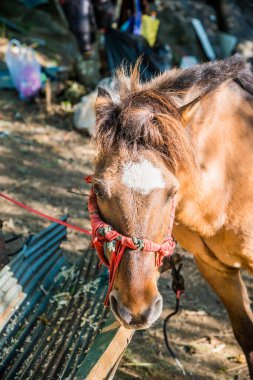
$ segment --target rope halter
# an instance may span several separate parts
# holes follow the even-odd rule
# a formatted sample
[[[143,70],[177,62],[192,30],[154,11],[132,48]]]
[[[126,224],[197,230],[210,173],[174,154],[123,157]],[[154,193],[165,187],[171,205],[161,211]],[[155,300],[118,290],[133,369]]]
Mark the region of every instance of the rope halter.
[[[175,210],[174,198],[172,198],[171,220],[168,233],[165,238],[162,244],[158,244],[150,240],[124,236],[113,229],[114,228],[102,220],[98,208],[96,195],[91,188],[88,204],[88,209],[90,217],[92,230],[92,244],[98,254],[100,260],[109,270],[109,284],[107,294],[104,303],[107,307],[109,304],[109,296],[113,286],[117,269],[126,248],[131,248],[129,249],[156,253],[156,264],[158,267],[162,265],[162,261],[165,256],[170,257],[174,253],[174,249],[176,244],[171,234],[174,220]],[[92,175],[85,178],[87,183],[92,183]],[[111,260],[109,261],[105,253],[109,251],[111,254]]]

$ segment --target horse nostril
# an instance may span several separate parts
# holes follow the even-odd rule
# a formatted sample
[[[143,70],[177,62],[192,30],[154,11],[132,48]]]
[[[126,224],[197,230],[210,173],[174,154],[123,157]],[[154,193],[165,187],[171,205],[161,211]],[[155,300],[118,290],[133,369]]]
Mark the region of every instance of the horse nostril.
[[[112,293],[110,296],[110,305],[112,310],[117,317],[121,317],[118,309],[118,304],[116,296],[115,297]]]
[[[117,302],[116,298],[112,293],[110,296],[110,305],[114,312],[114,310],[117,310]]]
[[[160,295],[156,298],[158,299],[154,302],[154,309],[158,311],[162,311],[163,301],[161,296]]]
[[[162,312],[163,302],[161,295],[157,295],[149,309],[147,310],[146,315],[146,319],[149,324],[155,323],[156,318],[157,320],[161,313]]]
[[[112,292],[111,291],[110,300],[110,305],[115,316],[124,321],[125,323],[130,324],[132,317],[132,316],[126,307],[125,308],[117,298],[117,294]]]

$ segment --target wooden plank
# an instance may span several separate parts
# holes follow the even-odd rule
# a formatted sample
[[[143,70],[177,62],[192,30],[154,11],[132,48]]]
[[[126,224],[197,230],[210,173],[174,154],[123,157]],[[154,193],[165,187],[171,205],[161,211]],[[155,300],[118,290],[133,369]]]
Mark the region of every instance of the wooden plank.
[[[104,327],[98,335],[97,335],[84,360],[80,366],[76,378],[78,380],[89,380],[100,379],[98,380],[112,379],[122,356],[133,335],[134,330],[127,329],[120,325],[111,314],[106,322]]]
[[[125,350],[124,350],[114,365],[114,366],[108,374],[106,378],[106,380],[113,380],[113,379],[115,375],[120,362],[124,354]]]

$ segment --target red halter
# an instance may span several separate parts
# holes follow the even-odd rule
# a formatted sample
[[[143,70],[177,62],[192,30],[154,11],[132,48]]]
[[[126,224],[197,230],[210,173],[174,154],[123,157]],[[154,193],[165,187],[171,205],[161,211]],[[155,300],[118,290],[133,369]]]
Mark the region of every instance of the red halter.
[[[126,248],[149,252],[157,252],[156,261],[156,265],[161,266],[163,257],[168,256],[172,256],[176,244],[171,235],[174,220],[175,210],[174,197],[172,201],[171,219],[168,234],[161,245],[146,239],[140,239],[133,237],[126,237],[116,231],[102,220],[100,215],[97,203],[97,199],[93,189],[91,189],[89,198],[88,207],[92,229],[92,243],[96,250],[101,261],[109,270],[109,285],[107,294],[104,302],[107,307],[109,304],[109,296],[112,289],[117,269]],[[107,250],[111,252],[111,261],[108,260],[105,254]],[[85,177],[87,183],[92,183],[92,176]]]

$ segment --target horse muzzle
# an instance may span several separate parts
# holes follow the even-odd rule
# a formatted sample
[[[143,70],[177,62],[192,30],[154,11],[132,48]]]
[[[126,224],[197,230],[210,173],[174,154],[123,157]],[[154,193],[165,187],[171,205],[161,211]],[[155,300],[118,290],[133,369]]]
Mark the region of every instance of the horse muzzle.
[[[147,329],[158,319],[161,314],[163,305],[163,301],[161,295],[159,294],[155,296],[148,307],[144,308],[141,312],[135,313],[128,307],[121,302],[118,291],[113,289],[110,294],[110,305],[113,312],[117,320],[125,327],[129,329]]]

